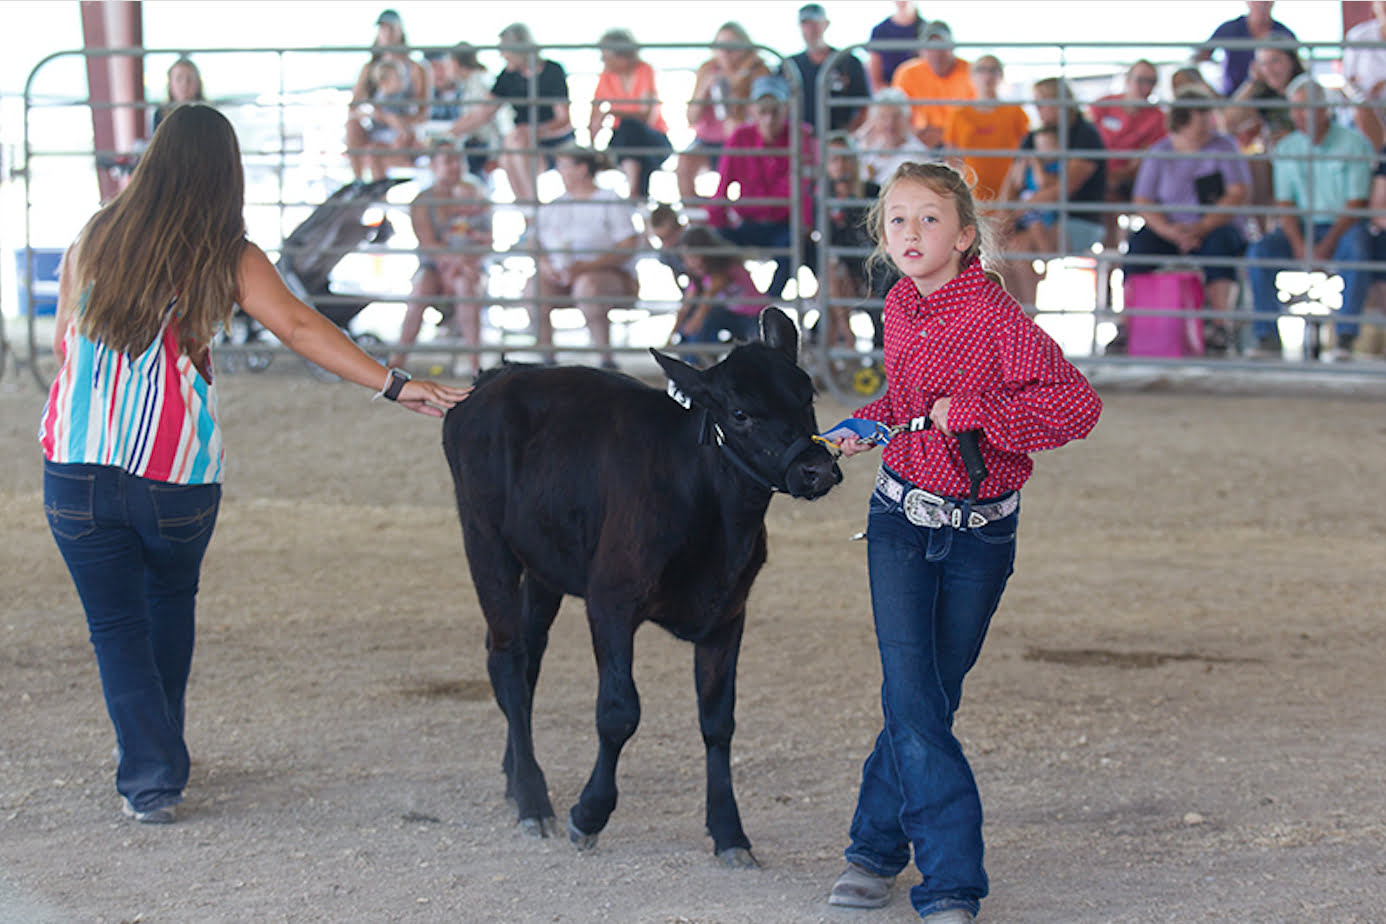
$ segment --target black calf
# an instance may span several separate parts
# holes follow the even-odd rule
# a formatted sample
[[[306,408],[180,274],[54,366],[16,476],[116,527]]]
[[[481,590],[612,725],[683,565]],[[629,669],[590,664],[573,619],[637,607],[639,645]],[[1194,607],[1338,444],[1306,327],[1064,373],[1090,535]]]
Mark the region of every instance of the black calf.
[[[842,479],[828,451],[810,438],[817,431],[810,378],[796,364],[798,337],[792,320],[772,307],[761,314],[763,341],[741,346],[705,372],[655,352],[683,406],[662,392],[622,375],[585,368],[505,367],[483,376],[471,396],[448,413],[444,427],[444,449],[451,467],[468,562],[488,628],[488,669],[497,702],[509,723],[503,770],[522,825],[534,837],[555,833],[554,813],[530,734],[533,696],[551,624],[564,594],[584,597],[599,673],[597,713],[598,755],[589,780],[569,814],[568,833],[581,848],[593,845],[617,804],[616,767],[621,749],[639,725],[640,705],[632,674],[634,633],[642,622],[651,621],[695,645],[695,676],[707,765],[707,825],[717,856],[731,866],[755,865],[731,789],[730,744],[734,728],[735,675],[747,595],[766,554],[765,514],[773,491],[815,499]]]

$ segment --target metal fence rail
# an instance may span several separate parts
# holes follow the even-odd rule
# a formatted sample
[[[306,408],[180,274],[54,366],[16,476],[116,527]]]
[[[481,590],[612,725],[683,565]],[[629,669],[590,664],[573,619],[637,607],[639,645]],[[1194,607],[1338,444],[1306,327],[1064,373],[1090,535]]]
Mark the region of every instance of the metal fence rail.
[[[342,133],[350,91],[314,82],[315,63],[346,55],[363,61],[370,49],[337,47],[272,49],[124,49],[63,52],[40,61],[25,84],[23,160],[13,173],[23,181],[25,264],[37,248],[34,216],[63,203],[75,231],[90,211],[73,207],[73,178],[92,168],[126,170],[137,151],[100,151],[70,142],[76,125],[89,124],[93,101],[44,93],[45,76],[94,55],[138,54],[153,66],[185,54],[201,60],[216,55],[253,55],[259,72],[256,94],[211,101],[228,114],[241,136],[248,179],[247,215],[252,237],[269,252],[295,256],[288,233],[322,201],[347,165]],[[747,259],[787,262],[798,271],[792,297],[765,295],[760,301],[788,305],[811,327],[811,357],[825,385],[845,399],[861,398],[880,388],[878,324],[881,292],[832,293],[829,281],[836,264],[869,256],[869,247],[832,241],[830,212],[869,207],[870,199],[834,195],[826,170],[832,139],[821,135],[807,158],[793,143],[788,149],[757,152],[789,158],[794,177],[811,177],[815,185],[813,212],[804,215],[797,198],[772,203],[789,207],[791,237],[787,246],[740,251]],[[486,290],[472,296],[439,296],[437,305],[478,305],[502,331],[501,339],[482,344],[430,344],[429,351],[458,355],[481,350],[521,355],[552,350],[570,356],[591,354],[593,348],[574,335],[539,344],[521,318],[544,309],[528,281],[539,253],[537,237],[518,233],[520,213],[545,208],[547,193],[519,203],[499,185],[493,208],[501,221],[488,262]],[[1090,252],[1002,250],[991,257],[1044,262],[1055,276],[1082,279],[1088,296],[1029,306],[1041,323],[1070,331],[1064,345],[1077,361],[1088,364],[1150,362],[1103,353],[1114,326],[1140,314],[1121,304],[1120,267],[1142,261],[1162,267],[1170,260],[1129,256],[1111,247]],[[1085,106],[1137,57],[1154,57],[1158,68],[1169,72],[1195,44],[1105,43],[957,44],[959,55],[996,54],[1006,65],[1008,102],[1034,107],[1033,81],[1048,77],[1063,77],[1075,86],[1075,99],[1054,101],[1061,109]],[[376,284],[314,299],[320,306],[361,299],[403,310],[414,260],[436,255],[403,232],[395,242],[360,249],[374,269]],[[661,67],[662,95],[676,153],[691,133],[678,119],[691,89],[692,65],[711,50],[707,44],[642,45],[642,56]],[[651,286],[654,247],[642,254],[641,291],[611,300],[611,315],[628,324],[671,313],[679,302],[676,288]],[[818,123],[826,125],[834,108],[868,105],[871,99],[832,97],[827,86],[836,56],[865,51],[862,44],[837,50],[818,70]],[[27,350],[22,359],[41,383],[51,375],[53,360],[36,311],[26,315]],[[1290,292],[1279,316],[1309,328],[1331,317],[1322,297]],[[594,71],[568,69],[577,141],[590,144],[585,113]],[[1061,186],[1074,159],[1125,159],[1184,155],[1071,149],[1060,127],[1059,173]],[[1251,202],[1233,209],[1199,205],[1198,214],[1231,213],[1240,221],[1271,223],[1291,213],[1271,202]],[[217,348],[250,369],[281,351],[273,342],[233,342]],[[1311,72],[1327,72],[1343,53],[1342,43],[1298,43]],[[1084,212],[1118,215],[1125,226],[1139,227],[1138,208],[1124,201],[1078,204]],[[523,150],[534,188],[553,190],[553,174],[545,175],[544,150],[537,145]],[[618,354],[660,344],[670,323],[665,319],[614,349]],[[1325,266],[1308,256],[1283,266],[1327,292]],[[540,54],[556,60],[596,56],[597,45],[545,45]],[[796,68],[784,67],[791,86],[791,125],[803,115]],[[1241,324],[1266,319],[1240,303],[1216,318]],[[379,205],[398,224],[407,224],[408,203],[396,196]],[[1223,358],[1218,365],[1251,368],[1286,367],[1292,358],[1269,363]],[[1076,205],[1064,198],[1053,205],[1061,233]],[[830,336],[835,312],[848,321],[847,343]],[[1216,103],[1216,107],[1289,108],[1289,102]],[[942,158],[998,154],[981,148],[937,151]],[[1267,169],[1276,158],[1264,151],[1236,155]],[[772,48],[752,46],[775,70],[786,63]],[[1242,281],[1248,269],[1272,264],[1243,256],[1235,262]],[[1022,202],[987,204],[994,216],[1028,207]],[[1161,360],[1175,367],[1210,362],[1199,356]],[[1174,262],[1196,269],[1215,261],[1186,255]],[[1355,371],[1386,376],[1386,365],[1360,363]],[[1300,363],[1306,372],[1336,372],[1328,363]],[[1383,216],[1366,207],[1350,213],[1365,221]],[[374,346],[383,352],[398,345],[387,335]],[[1375,262],[1332,266],[1376,271]],[[703,199],[684,208],[734,203]],[[407,153],[423,159],[429,148],[422,144]],[[532,84],[529,103],[545,102]],[[497,157],[499,148],[478,152]],[[1369,314],[1362,323],[1381,324]],[[421,179],[427,171],[406,170]]]

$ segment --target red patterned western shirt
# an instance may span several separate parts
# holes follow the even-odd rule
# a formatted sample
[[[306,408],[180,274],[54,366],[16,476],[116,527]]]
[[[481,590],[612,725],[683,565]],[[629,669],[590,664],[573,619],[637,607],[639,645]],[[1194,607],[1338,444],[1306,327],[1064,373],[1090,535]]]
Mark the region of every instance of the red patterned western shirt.
[[[1064,357],[1056,342],[1024,314],[1018,303],[974,261],[930,296],[922,297],[910,278],[902,278],[886,295],[883,318],[886,394],[857,411],[854,416],[894,426],[928,414],[936,399],[950,396],[947,423],[952,432],[981,429],[980,451],[989,471],[978,496],[989,499],[1020,488],[1033,470],[1030,452],[1054,448],[1087,435],[1096,424],[1103,405],[1087,381]],[[971,488],[955,439],[933,429],[897,434],[884,448],[882,463],[918,487],[943,496],[965,497]]]

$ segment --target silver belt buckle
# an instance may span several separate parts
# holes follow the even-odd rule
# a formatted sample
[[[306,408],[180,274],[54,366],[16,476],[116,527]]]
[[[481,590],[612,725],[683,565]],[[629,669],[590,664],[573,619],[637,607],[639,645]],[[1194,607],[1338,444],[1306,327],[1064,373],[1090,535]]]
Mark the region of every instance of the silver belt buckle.
[[[948,517],[941,505],[941,498],[915,487],[905,494],[902,505],[906,517],[913,525],[929,528],[938,528],[948,523]]]

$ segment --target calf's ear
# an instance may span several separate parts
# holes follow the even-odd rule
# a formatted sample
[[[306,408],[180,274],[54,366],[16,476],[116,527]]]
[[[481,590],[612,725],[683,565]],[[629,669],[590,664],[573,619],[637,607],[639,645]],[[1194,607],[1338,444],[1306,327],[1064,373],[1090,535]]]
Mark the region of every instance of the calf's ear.
[[[797,363],[799,337],[795,323],[780,309],[774,306],[767,306],[760,314],[761,339],[768,345],[782,352],[793,362]]]
[[[686,397],[695,401],[705,393],[701,372],[692,366],[676,358],[652,349],[651,353],[665,373],[673,387]]]

